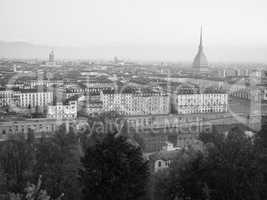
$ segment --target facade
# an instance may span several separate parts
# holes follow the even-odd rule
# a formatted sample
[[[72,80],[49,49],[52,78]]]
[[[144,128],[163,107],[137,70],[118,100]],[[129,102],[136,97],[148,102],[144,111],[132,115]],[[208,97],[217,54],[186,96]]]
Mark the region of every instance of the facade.
[[[37,138],[39,134],[43,133],[54,132],[58,126],[58,125],[55,120],[41,119],[26,119],[28,120],[22,119],[15,119],[17,120],[12,120],[0,121],[0,141],[8,139],[9,136],[18,134],[22,134],[26,136],[29,132],[34,132]]]
[[[75,101],[69,101],[68,104],[64,105],[63,103],[58,103],[55,105],[49,105],[47,109],[47,118],[52,119],[60,120],[67,119],[76,119],[77,117],[77,102]]]
[[[39,79],[41,80],[28,80],[23,82],[24,85],[33,88],[37,86],[41,86],[50,87],[54,85],[60,86],[64,84],[64,81],[62,80],[45,80]]]
[[[110,91],[105,91],[101,92],[101,99],[103,103],[103,111],[116,111],[124,115],[147,115],[168,114],[170,111],[170,99],[168,95],[157,92],[147,92],[131,90],[122,92],[123,93],[118,93],[113,90],[108,90]]]
[[[175,129],[177,133],[182,132],[193,132],[193,129],[191,130],[188,129],[194,127],[194,131],[199,132],[199,128],[201,124],[202,119],[200,115],[195,114],[185,115],[175,115],[169,114],[167,115],[158,115],[152,116],[154,115],[140,116],[130,116],[126,117],[128,127],[137,130],[142,130],[149,129],[153,130],[156,129]]]
[[[13,104],[15,104],[16,105],[18,101],[18,98],[16,96],[14,91],[12,90],[0,89],[0,107],[4,107],[9,106]]]
[[[86,102],[86,113],[88,114],[99,113],[103,111],[103,102],[101,101],[96,100],[92,101]]]
[[[237,97],[243,99],[251,99],[251,88],[249,86],[243,85],[231,85],[230,89],[229,90],[230,95],[234,97]]]
[[[53,92],[51,91],[44,91],[46,90],[41,91],[34,89],[30,89],[28,90],[19,90],[21,91],[17,94],[19,101],[18,106],[24,108],[35,108],[37,107],[44,108],[53,103]]]
[[[83,96],[81,95],[90,96],[94,96],[98,95],[99,96],[101,91],[109,90],[113,88],[106,86],[108,87],[87,87],[89,88],[84,87],[80,87],[76,88],[72,87],[66,88],[64,91],[65,98],[67,99],[74,96]]]
[[[80,130],[78,129],[82,126],[80,125],[86,123],[87,119],[72,120],[68,120],[58,121],[53,119],[41,118],[32,119],[20,118],[12,118],[8,119],[0,119],[0,141],[4,141],[9,139],[10,135],[11,136],[21,135],[27,137],[29,133],[33,133],[35,137],[35,138],[39,138],[43,136],[50,136],[57,131],[60,126],[65,125],[67,133],[68,132],[69,132],[71,127],[74,132],[76,132]]]
[[[169,167],[173,161],[174,160],[180,155],[183,153],[179,150],[174,150],[172,151],[163,151],[159,152],[149,155],[149,160],[151,171],[155,172],[155,173],[161,170],[163,170]]]
[[[178,114],[184,114],[203,113],[214,113],[212,112],[218,113],[223,112],[227,112],[228,108],[228,94],[224,93],[203,93],[201,94],[181,94],[175,95],[174,100],[174,104],[175,109]]]

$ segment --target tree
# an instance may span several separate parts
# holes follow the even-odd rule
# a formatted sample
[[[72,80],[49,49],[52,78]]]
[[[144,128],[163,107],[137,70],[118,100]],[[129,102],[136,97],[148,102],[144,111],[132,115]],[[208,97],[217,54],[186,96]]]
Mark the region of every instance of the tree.
[[[88,127],[86,131],[79,135],[81,143],[82,149],[84,152],[90,146],[95,145],[96,141],[98,140],[102,140],[108,132],[109,133],[122,135],[128,132],[125,131],[125,122],[123,118],[119,113],[114,111],[99,113],[98,113],[88,116]]]
[[[262,171],[264,176],[264,183],[267,184],[267,122],[265,118],[264,117],[264,122],[260,131],[256,134],[255,139],[256,153],[258,156],[258,164]]]
[[[266,122],[262,124],[261,130],[256,134],[256,144],[258,148],[262,150],[263,149],[267,148],[267,122],[265,118],[265,120]]]
[[[194,156],[189,156],[187,160],[177,161],[170,166],[169,175],[170,184],[165,191],[165,199],[172,200],[176,198],[184,199],[205,200],[209,199],[216,200],[226,200],[230,199],[239,200],[258,200],[267,198],[266,182],[264,180],[264,175],[259,162],[259,158],[254,144],[254,140],[248,137],[238,129],[231,129],[228,134],[222,135],[218,134],[212,135],[202,135],[201,138],[205,138],[204,143],[207,144],[205,154],[200,153],[192,154]]]
[[[227,198],[247,200],[254,199],[266,199],[266,186],[263,181],[263,175],[258,162],[258,156],[255,150],[253,140],[249,138],[243,133],[236,129],[233,129],[222,139],[220,144],[215,145],[208,150],[208,156],[205,164],[208,171],[203,174],[203,178],[210,187],[212,191],[212,199],[227,199]]]
[[[80,188],[78,178],[79,161],[80,155],[78,149],[77,137],[73,132],[66,133],[66,129],[62,128],[51,138],[42,138],[39,143],[36,144],[36,163],[34,167],[34,174],[37,178],[39,174],[43,174],[43,184],[47,191],[51,194],[52,198],[55,198],[63,192],[65,194],[64,198],[70,200],[80,199]]]
[[[105,112],[97,114],[92,115],[94,116],[89,116],[88,119],[89,130],[91,134],[95,135],[95,134],[101,137],[105,135],[107,133],[118,133],[123,126],[124,124],[124,122],[122,117],[118,112],[112,111],[108,112]]]
[[[151,178],[152,179],[151,182],[152,188],[151,195],[151,199],[156,200],[164,200],[168,198],[167,196],[168,194],[169,187],[171,183],[170,181],[171,181],[168,168],[163,170],[161,170],[154,174],[153,175]]]
[[[83,187],[83,199],[85,200],[89,199],[100,200],[134,200],[142,198],[146,195],[146,186],[149,175],[149,169],[147,161],[145,161],[142,155],[141,149],[127,142],[127,138],[122,136],[117,137],[111,134],[107,134],[102,140],[96,142],[95,146],[90,146],[86,151],[84,157],[80,158],[83,168],[80,169],[80,180]]]
[[[3,142],[0,147],[0,166],[2,174],[5,179],[4,189],[3,190],[7,191],[16,192],[22,192],[23,188],[22,186],[26,184],[27,180],[31,179],[32,172],[32,168],[34,161],[34,150],[31,141],[26,139],[23,135],[19,135],[11,138],[7,141]]]
[[[26,194],[10,193],[9,195],[9,199],[12,200],[19,200],[23,199],[28,200],[49,200],[52,198],[47,194],[46,190],[42,189],[41,188],[42,182],[41,177],[40,175],[38,181],[36,185],[28,183],[26,188],[24,189],[25,193]],[[55,199],[55,200],[59,200],[65,195],[63,194],[62,194]]]

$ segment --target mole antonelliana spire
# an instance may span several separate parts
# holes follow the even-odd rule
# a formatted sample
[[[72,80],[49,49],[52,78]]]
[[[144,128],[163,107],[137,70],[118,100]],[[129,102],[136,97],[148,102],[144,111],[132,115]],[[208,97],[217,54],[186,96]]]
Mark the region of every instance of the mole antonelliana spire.
[[[201,25],[200,36],[200,42],[198,52],[194,59],[193,64],[193,68],[199,69],[202,68],[207,68],[208,66],[208,62],[203,50],[203,44],[202,27]]]

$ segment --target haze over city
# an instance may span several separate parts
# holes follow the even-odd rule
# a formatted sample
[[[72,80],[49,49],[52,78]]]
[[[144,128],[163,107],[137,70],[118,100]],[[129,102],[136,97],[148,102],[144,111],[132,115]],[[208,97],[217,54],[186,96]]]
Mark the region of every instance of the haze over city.
[[[75,0],[65,1],[61,0],[55,1],[50,0],[46,1],[34,0],[21,1],[17,0],[0,0],[0,24],[1,28],[0,37],[0,51],[2,57],[33,58],[46,58],[48,49],[54,48],[57,53],[57,58],[110,58],[117,56],[127,59],[140,60],[181,61],[191,61],[196,51],[199,40],[199,29],[203,24],[203,38],[204,48],[211,62],[235,62],[239,61],[246,62],[267,62],[267,30],[266,25],[267,21],[266,4],[265,0],[249,1],[232,1],[228,0],[224,1],[205,0],[201,1],[143,0],[132,1],[128,0],[93,0],[89,1]],[[4,42],[26,42],[24,47],[19,50],[13,46],[22,44]]]

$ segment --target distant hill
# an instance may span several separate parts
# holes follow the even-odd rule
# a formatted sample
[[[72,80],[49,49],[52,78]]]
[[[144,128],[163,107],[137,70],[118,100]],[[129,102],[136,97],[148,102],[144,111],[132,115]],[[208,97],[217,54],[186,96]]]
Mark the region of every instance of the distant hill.
[[[198,44],[182,45],[134,45],[90,45],[81,47],[77,46],[53,46],[37,45],[25,42],[8,42],[0,41],[0,58],[35,58],[48,59],[49,52],[53,49],[55,52],[56,59],[66,58],[73,59],[111,59],[115,56],[121,59],[127,60],[160,61],[166,62],[167,61],[187,61],[191,62],[197,52]],[[207,57],[208,61],[223,62],[267,62],[267,45],[255,46],[233,46],[229,45],[219,46],[213,45],[213,46],[205,44],[204,51]]]
[[[0,41],[0,57],[15,58],[46,58],[51,48],[47,46],[35,45],[29,43],[23,42],[6,42]]]

